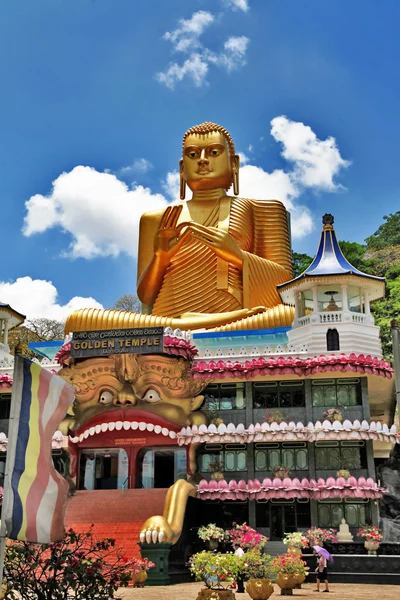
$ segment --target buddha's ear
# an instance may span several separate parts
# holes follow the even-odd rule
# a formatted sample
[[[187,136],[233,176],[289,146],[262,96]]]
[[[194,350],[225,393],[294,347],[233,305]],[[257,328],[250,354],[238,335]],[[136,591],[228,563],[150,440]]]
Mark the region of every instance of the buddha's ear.
[[[237,153],[232,156],[232,179],[234,195],[238,197],[239,191],[239,175],[240,161],[240,157]]]
[[[180,185],[180,199],[183,200],[185,199],[186,186],[186,182],[184,172],[184,163],[183,159],[180,159],[179,164]]]

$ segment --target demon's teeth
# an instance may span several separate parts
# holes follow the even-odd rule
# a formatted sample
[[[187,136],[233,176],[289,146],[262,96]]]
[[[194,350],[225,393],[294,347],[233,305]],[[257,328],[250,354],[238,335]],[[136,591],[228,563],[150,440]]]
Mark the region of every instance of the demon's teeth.
[[[155,433],[157,434],[161,433],[162,429],[163,428],[159,425],[155,425],[154,430]]]
[[[104,432],[108,431],[109,425],[108,423],[103,423],[102,422],[101,427],[102,432]]]
[[[155,426],[153,425],[155,424],[149,423],[147,425],[147,429],[150,433],[151,432],[153,431]]]
[[[128,431],[131,427],[131,423],[129,421],[125,421],[124,420],[123,425],[124,430]]]
[[[108,428],[110,432],[114,430],[116,425],[115,422],[112,422],[108,424]]]
[[[122,429],[123,425],[124,424],[120,421],[119,421],[115,423],[116,430],[119,431]]]
[[[131,422],[131,429],[133,430],[137,430],[139,425],[138,422],[134,421],[136,422]]]
[[[72,443],[76,443],[81,442],[91,436],[109,431],[111,432],[115,430],[120,431],[123,429],[127,431],[130,430],[136,431],[134,430],[153,432],[158,435],[160,434],[173,440],[177,438],[177,433],[159,425],[155,425],[152,423],[147,423],[143,421],[138,422],[134,421],[130,422],[126,421],[107,422],[98,424],[87,429],[80,435],[69,438]],[[182,430],[179,434],[182,435]]]
[[[95,434],[95,427],[91,427],[89,430],[89,435],[92,436]]]
[[[169,432],[169,430],[165,427],[163,427],[161,432],[163,436],[168,436]]]
[[[145,431],[146,429],[146,423],[144,422],[139,422],[139,430],[141,431]]]

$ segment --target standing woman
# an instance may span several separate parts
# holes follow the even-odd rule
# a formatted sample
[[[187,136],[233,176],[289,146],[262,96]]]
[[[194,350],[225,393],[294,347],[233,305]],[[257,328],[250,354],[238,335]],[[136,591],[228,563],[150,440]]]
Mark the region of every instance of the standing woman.
[[[323,548],[319,546],[314,546],[313,548],[317,553],[318,557],[317,561],[316,576],[316,587],[315,592],[320,592],[320,583],[323,582],[325,583],[325,590],[322,592],[329,592],[328,577],[328,571],[327,562],[334,559],[329,552]]]

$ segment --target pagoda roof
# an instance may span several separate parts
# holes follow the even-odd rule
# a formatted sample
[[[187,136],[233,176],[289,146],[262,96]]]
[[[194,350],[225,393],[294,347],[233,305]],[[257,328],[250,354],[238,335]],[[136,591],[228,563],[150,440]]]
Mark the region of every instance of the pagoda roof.
[[[9,330],[23,323],[26,317],[14,309],[8,304],[0,302],[0,319],[6,318],[10,317],[10,325]]]
[[[323,227],[317,252],[312,262],[305,271],[295,278],[277,286],[278,291],[280,291],[302,281],[307,278],[323,278],[333,276],[343,276],[350,275],[370,280],[376,283],[384,284],[385,278],[379,277],[364,273],[352,265],[343,254],[337,239],[333,224],[334,219],[332,215],[326,214],[323,218]]]

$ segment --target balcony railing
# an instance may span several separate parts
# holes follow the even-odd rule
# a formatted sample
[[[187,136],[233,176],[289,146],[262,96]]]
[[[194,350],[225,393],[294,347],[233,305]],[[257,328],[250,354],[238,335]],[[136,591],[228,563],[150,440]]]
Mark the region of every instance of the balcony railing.
[[[332,311],[330,312],[318,312],[315,317],[315,313],[311,313],[295,320],[294,325],[295,328],[301,327],[317,323],[323,324],[324,323],[333,323],[350,322],[362,324],[373,324],[373,318],[369,315],[362,313],[357,313],[349,311],[345,313],[342,311]]]

